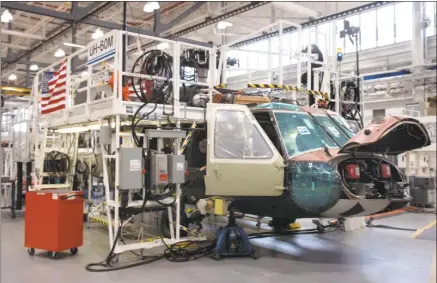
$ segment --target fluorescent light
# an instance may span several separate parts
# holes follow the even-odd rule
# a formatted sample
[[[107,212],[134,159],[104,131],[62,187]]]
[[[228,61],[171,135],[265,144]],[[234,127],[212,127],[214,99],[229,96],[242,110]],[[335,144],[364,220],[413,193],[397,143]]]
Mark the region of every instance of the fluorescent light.
[[[87,71],[83,71],[81,74],[82,77],[84,77],[88,76],[88,72]]]
[[[148,12],[149,13],[160,8],[160,6],[158,2],[149,2],[147,3],[146,3],[143,9],[144,12]]]
[[[64,57],[65,55],[65,51],[63,49],[59,48],[58,49],[55,53],[54,56],[57,57]]]
[[[37,71],[39,69],[38,65],[34,64],[32,65],[31,65],[29,69],[32,71]]]
[[[1,16],[1,22],[6,23],[8,23],[12,21],[13,17],[11,13],[10,14],[9,10],[5,10]]]
[[[71,43],[67,43],[67,42],[63,44],[66,46],[79,48],[83,48],[86,46]]]
[[[160,6],[158,2],[150,2],[150,6],[151,5],[154,10],[155,8],[155,10],[160,8]]]
[[[162,50],[169,49],[170,47],[168,43],[167,42],[163,42],[159,44],[158,43],[157,49]]]
[[[9,75],[8,80],[15,81],[13,80],[17,80],[17,76],[16,75],[12,73],[11,75],[10,73],[10,77]]]
[[[104,35],[104,34],[99,28],[93,33],[92,38],[92,39],[96,39]]]
[[[229,22],[221,21],[217,24],[217,28],[220,29],[225,29],[225,28],[233,26],[233,24]]]

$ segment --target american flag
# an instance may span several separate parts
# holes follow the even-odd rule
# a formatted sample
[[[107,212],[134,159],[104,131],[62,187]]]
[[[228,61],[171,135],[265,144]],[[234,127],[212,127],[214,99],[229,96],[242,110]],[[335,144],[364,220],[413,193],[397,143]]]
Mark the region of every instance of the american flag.
[[[42,90],[41,107],[41,114],[45,114],[52,113],[59,110],[66,108],[66,78],[67,68],[66,61],[63,61],[60,68],[58,72],[50,73],[44,73]]]

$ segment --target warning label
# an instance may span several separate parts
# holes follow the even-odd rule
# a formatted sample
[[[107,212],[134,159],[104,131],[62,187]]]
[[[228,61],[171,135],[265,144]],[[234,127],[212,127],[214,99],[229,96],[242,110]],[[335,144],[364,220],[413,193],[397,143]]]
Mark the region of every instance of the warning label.
[[[132,171],[140,171],[141,169],[141,160],[130,160],[129,166],[129,170]]]

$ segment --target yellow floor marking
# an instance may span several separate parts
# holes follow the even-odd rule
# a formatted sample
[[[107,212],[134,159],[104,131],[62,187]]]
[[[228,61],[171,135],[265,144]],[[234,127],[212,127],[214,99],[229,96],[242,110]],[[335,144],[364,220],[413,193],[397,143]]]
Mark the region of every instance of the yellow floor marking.
[[[436,258],[437,250],[436,248],[434,255],[433,262],[431,268],[431,270],[430,283],[434,283],[437,282],[436,271],[437,273]]]
[[[431,228],[436,225],[437,221],[437,220],[436,220],[432,221],[432,222],[428,224],[424,227],[420,229],[418,229],[412,234],[411,238],[416,238],[420,235],[426,230]]]

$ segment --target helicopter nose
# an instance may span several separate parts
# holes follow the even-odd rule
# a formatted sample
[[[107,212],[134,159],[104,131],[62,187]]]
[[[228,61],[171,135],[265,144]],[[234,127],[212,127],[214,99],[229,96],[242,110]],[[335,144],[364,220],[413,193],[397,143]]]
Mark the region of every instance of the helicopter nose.
[[[341,192],[340,181],[340,177],[337,171],[329,164],[322,162],[315,162],[300,161],[296,162],[291,162],[288,173],[289,181],[291,184],[290,196],[296,204],[303,210],[313,213],[321,213],[328,210],[336,204],[340,198]]]

